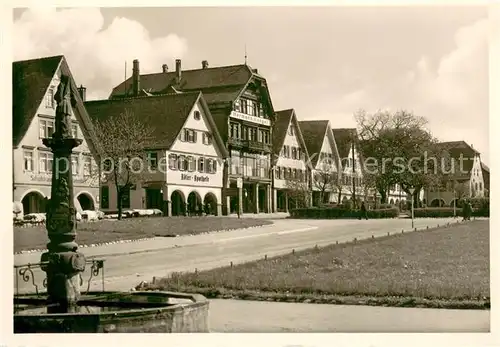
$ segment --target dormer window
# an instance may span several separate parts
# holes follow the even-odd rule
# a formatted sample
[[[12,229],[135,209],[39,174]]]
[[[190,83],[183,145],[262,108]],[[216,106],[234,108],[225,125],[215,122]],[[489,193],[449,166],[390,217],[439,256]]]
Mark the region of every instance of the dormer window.
[[[148,167],[151,169],[156,169],[158,165],[158,153],[156,152],[148,152],[147,155]]]

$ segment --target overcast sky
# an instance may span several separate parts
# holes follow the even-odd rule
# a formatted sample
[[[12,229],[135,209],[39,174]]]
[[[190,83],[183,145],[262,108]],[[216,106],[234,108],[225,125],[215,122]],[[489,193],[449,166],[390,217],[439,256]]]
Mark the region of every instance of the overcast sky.
[[[353,113],[360,108],[372,113],[379,109],[405,109],[427,118],[431,132],[441,140],[465,140],[481,152],[483,160],[489,164],[488,125],[488,44],[487,9],[483,7],[406,7],[359,7],[287,8],[283,7],[223,8],[129,8],[16,10],[14,14],[14,59],[18,60],[58,54],[65,54],[77,83],[87,86],[88,99],[108,98],[112,87],[123,80],[127,60],[127,76],[131,75],[132,59],[140,59],[141,73],[160,72],[163,62],[174,68],[176,58],[182,59],[182,69],[200,68],[202,60],[208,60],[211,66],[243,64],[246,44],[249,64],[267,78],[275,110],[295,108],[299,119],[330,119],[333,127],[355,127]]]

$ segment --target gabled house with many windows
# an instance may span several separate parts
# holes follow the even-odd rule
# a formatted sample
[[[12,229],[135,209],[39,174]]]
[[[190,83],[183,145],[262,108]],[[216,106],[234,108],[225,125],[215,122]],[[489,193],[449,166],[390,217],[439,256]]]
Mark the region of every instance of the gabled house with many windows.
[[[75,207],[77,211],[98,209],[99,200],[98,189],[99,183],[95,172],[98,168],[96,164],[97,152],[95,139],[91,122],[83,104],[85,93],[85,87],[77,88],[64,55],[13,62],[12,86],[13,90],[13,112],[12,117],[13,129],[13,192],[14,202],[22,204],[24,214],[41,212],[45,212],[45,204],[51,193],[51,184],[53,157],[51,150],[42,143],[43,138],[51,137],[54,131],[54,125],[56,109],[56,102],[54,98],[62,73],[70,76],[71,87],[76,99],[76,106],[72,111],[72,131],[74,137],[82,139],[83,143],[73,150],[72,161]]]
[[[341,186],[340,201],[344,201],[349,199],[358,200],[364,200],[365,194],[363,180],[363,162],[358,149],[357,140],[357,133],[355,128],[337,128],[332,129],[336,142],[342,167]]]
[[[311,187],[312,191],[312,204],[316,206],[327,203],[331,203],[338,202],[338,196],[341,186],[341,177],[342,171],[339,154],[334,136],[329,121],[325,120],[313,120],[309,121],[299,121],[300,128],[309,156],[312,169]]]
[[[224,162],[228,155],[206,102],[201,92],[180,93],[89,101],[84,104],[93,120],[103,120],[118,116],[127,111],[148,128],[154,129],[146,147],[148,171],[140,175],[141,182],[136,183],[122,198],[122,207],[126,209],[160,209],[168,216],[184,215],[197,211],[199,207],[209,206],[209,214],[221,215]],[[115,182],[103,182],[101,189],[101,208],[108,212],[117,210],[117,198]]]
[[[272,208],[271,187],[272,124],[274,119],[274,111],[266,80],[258,71],[245,64],[229,66],[209,67],[207,61],[203,61],[200,69],[182,70],[181,60],[177,58],[174,71],[169,71],[166,63],[162,67],[161,72],[141,74],[139,70],[139,61],[135,59],[132,77],[116,86],[110,95],[111,99],[142,95],[154,95],[198,91],[202,92],[223,142],[230,155],[230,160],[224,165],[222,201],[224,215],[238,211],[239,201],[237,183],[239,178],[243,181],[243,212],[270,212]]]
[[[424,198],[428,206],[453,206],[454,201],[474,197],[484,197],[485,191],[485,187],[481,162],[480,153],[464,141],[452,141],[450,142],[441,142],[439,145],[442,152],[446,154],[450,160],[448,167],[443,167],[444,175],[441,184],[429,187],[426,187]]]
[[[274,167],[273,184],[273,212],[287,212],[291,209],[306,204],[311,200],[310,193],[311,184],[310,179],[312,166],[310,162],[308,153],[295,111],[292,108],[287,110],[277,111],[273,132]]]

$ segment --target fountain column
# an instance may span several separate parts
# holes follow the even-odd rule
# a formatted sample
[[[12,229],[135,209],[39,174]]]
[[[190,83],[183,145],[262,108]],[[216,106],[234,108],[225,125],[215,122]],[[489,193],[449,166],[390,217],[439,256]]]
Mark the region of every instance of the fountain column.
[[[81,144],[82,140],[73,138],[71,130],[71,111],[76,105],[76,100],[71,87],[69,76],[62,74],[55,97],[57,103],[54,133],[52,137],[43,139],[44,145],[51,148],[53,155],[51,197],[47,205],[46,226],[48,233],[49,242],[47,246],[48,251],[41,255],[42,269],[47,275],[48,313],[64,313],[75,312],[80,295],[80,279],[79,274],[85,270],[85,256],[78,251],[78,245],[75,241],[76,237],[75,223],[76,219],[76,211],[74,206],[73,185],[71,154],[73,149]]]

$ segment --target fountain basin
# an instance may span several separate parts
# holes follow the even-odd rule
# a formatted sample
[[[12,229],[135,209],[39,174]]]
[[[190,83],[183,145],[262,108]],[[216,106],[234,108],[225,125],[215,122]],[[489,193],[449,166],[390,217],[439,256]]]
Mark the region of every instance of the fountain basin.
[[[99,292],[90,292],[82,296],[72,313],[47,313],[46,295],[39,295],[31,294],[17,295],[14,299],[14,333],[173,333],[208,332],[208,313],[209,301],[201,295],[184,293],[153,291],[131,292]]]

